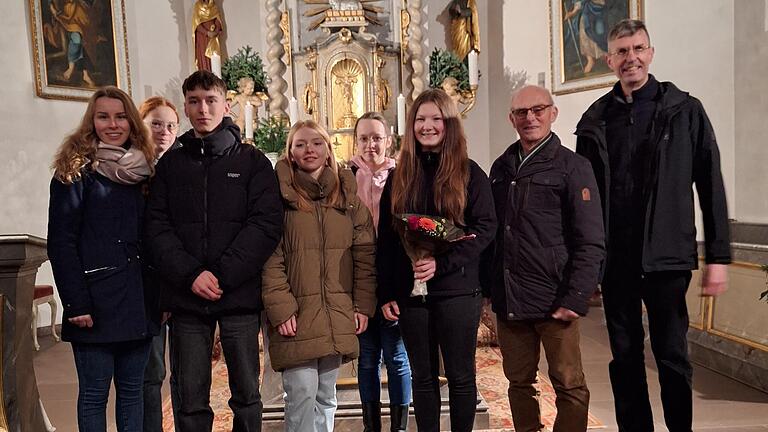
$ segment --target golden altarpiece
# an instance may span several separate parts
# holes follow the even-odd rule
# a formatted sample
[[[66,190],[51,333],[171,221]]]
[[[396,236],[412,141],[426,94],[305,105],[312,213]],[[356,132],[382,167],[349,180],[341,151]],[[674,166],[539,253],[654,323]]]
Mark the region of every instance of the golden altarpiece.
[[[331,136],[336,155],[339,160],[349,160],[354,153],[353,130],[356,119],[367,111],[381,111],[392,125],[396,124],[396,96],[405,92],[402,84],[404,72],[409,70],[403,62],[403,32],[407,32],[407,13],[401,0],[300,0],[276,5],[280,10],[283,55],[280,60],[285,64],[286,95],[293,94],[298,110],[298,119],[312,118],[326,128]]]

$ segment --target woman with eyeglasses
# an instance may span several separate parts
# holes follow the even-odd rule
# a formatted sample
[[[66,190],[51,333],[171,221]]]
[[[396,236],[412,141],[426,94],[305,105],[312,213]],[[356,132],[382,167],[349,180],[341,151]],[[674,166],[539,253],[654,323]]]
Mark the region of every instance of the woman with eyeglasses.
[[[167,151],[179,147],[180,143],[177,140],[177,134],[179,126],[179,116],[176,107],[167,99],[160,96],[153,96],[144,101],[139,109],[140,114],[145,124],[150,130],[152,139],[157,149],[157,161]]]
[[[358,380],[360,396],[363,408],[364,432],[381,432],[381,385],[380,374],[382,353],[387,370],[390,418],[390,431],[403,431],[407,430],[408,414],[411,394],[411,376],[408,358],[397,321],[384,320],[380,308],[369,322],[368,329],[358,336],[360,347],[360,355],[358,359]],[[375,226],[378,227],[379,213],[379,205],[383,189],[389,175],[395,167],[395,159],[386,156],[392,145],[392,139],[386,119],[380,112],[367,112],[360,117],[355,124],[354,133],[357,155],[351,159],[350,166],[356,178],[357,186],[357,194],[371,212]]]
[[[152,339],[149,358],[144,374],[143,394],[144,400],[144,410],[143,431],[148,432],[162,432],[162,404],[161,387],[166,375],[165,356],[168,329],[165,322],[166,315],[160,326],[160,334]],[[164,153],[181,146],[176,136],[178,129],[179,116],[176,107],[168,99],[158,96],[153,96],[144,101],[139,108],[139,112],[145,124],[149,130],[156,153],[153,163],[157,162]],[[151,264],[144,267],[144,277],[145,283],[149,288],[149,301],[157,305],[159,291],[162,287],[162,277],[155,272]]]
[[[117,430],[121,432],[142,431],[142,383],[152,335],[157,334],[156,318],[147,306],[146,291],[142,278],[140,238],[144,201],[144,185],[153,172],[154,146],[134,104],[125,92],[115,87],[104,87],[93,93],[79,126],[59,147],[52,165],[54,172],[50,187],[50,197],[47,247],[55,281],[64,306],[62,338],[71,343],[77,372],[79,389],[77,407],[78,428],[82,432],[106,432],[106,408],[112,381],[115,386]]]
[[[381,199],[377,251],[378,296],[384,318],[393,321],[398,320],[411,368],[415,417],[419,431],[439,431],[441,400],[439,378],[439,355],[442,354],[445,374],[448,381],[451,431],[471,431],[474,423],[477,395],[475,364],[475,349],[482,304],[480,281],[480,256],[493,239],[497,224],[490,183],[482,169],[468,157],[467,142],[456,105],[442,89],[430,89],[421,93],[414,102],[409,113],[397,166],[387,181]],[[459,242],[446,252],[411,262],[394,227],[394,214],[415,213],[442,217],[476,238]],[[415,278],[427,283],[427,296],[411,296]]]

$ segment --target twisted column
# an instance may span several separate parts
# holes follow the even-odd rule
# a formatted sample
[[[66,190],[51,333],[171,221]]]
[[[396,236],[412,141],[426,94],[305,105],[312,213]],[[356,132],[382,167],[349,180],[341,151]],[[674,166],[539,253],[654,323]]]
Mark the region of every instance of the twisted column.
[[[412,90],[410,97],[411,101],[415,99],[425,88],[424,74],[426,70],[423,52],[422,9],[421,0],[409,0],[407,9],[410,16],[408,47],[412,72],[411,78]]]
[[[288,87],[286,80],[283,77],[287,69],[286,65],[283,59],[285,51],[282,41],[283,39],[283,32],[280,26],[282,14],[280,10],[280,6],[281,0],[267,0],[267,17],[266,15],[268,49],[267,53],[268,69],[268,75],[270,79],[268,86],[268,91],[270,98],[269,107],[269,111],[272,116],[288,117],[286,111],[288,103],[285,93]]]

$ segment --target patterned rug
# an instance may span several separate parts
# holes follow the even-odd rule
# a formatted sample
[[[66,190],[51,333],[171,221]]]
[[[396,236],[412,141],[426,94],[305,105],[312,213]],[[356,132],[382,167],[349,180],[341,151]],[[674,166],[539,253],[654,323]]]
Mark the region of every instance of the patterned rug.
[[[476,356],[478,388],[489,407],[490,421],[491,430],[501,432],[514,431],[507,396],[507,389],[508,383],[503,374],[502,368],[501,355],[499,348],[490,344],[489,330],[482,324],[479,333],[479,341]],[[214,411],[214,432],[230,431],[232,423],[232,413],[227,404],[230,395],[228,384],[226,365],[222,357],[214,361],[212,373],[211,406]],[[554,389],[546,377],[540,376],[539,380],[542,423],[551,430],[556,415],[555,396]],[[173,418],[170,397],[163,404],[163,431],[168,432],[173,432]],[[593,429],[605,427],[601,421],[590,413],[588,420],[588,428]]]

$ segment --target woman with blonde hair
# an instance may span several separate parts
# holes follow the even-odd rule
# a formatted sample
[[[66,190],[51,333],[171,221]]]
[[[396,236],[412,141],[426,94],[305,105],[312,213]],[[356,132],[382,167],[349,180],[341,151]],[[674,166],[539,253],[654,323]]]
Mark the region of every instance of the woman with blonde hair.
[[[141,431],[143,414],[142,383],[151,337],[158,329],[146,304],[141,269],[139,242],[144,203],[143,186],[153,171],[154,148],[136,108],[128,95],[117,87],[104,87],[93,94],[78,129],[64,140],[53,161],[54,177],[51,181],[48,234],[48,252],[56,285],[64,305],[62,339],[71,342],[79,383],[77,410],[79,431],[106,431],[106,407],[111,383],[114,379],[116,394],[116,415],[118,431]]]
[[[496,228],[496,218],[490,186],[487,176],[475,162],[468,158],[466,139],[456,106],[443,90],[430,88],[416,98],[409,113],[398,164],[385,185],[380,204],[379,235],[377,246],[378,294],[384,317],[393,321],[399,319],[400,329],[410,361],[415,415],[419,431],[439,431],[441,401],[438,377],[440,352],[448,381],[451,430],[456,431],[472,431],[477,393],[475,370],[475,347],[482,303],[479,268],[480,255],[493,239]],[[413,213],[443,217],[475,238],[457,243],[445,253],[411,262],[394,227],[394,215]],[[415,279],[427,282],[428,295],[411,297]]]
[[[285,210],[283,239],[264,267],[262,292],[265,310],[269,320],[269,354],[274,370],[282,373],[285,395],[285,423],[287,431],[333,431],[336,404],[336,381],[341,363],[358,357],[357,335],[366,330],[368,318],[373,316],[376,308],[375,287],[375,234],[369,211],[356,195],[356,181],[350,170],[338,168],[327,132],[313,120],[295,123],[288,134],[286,155],[275,166]]]

